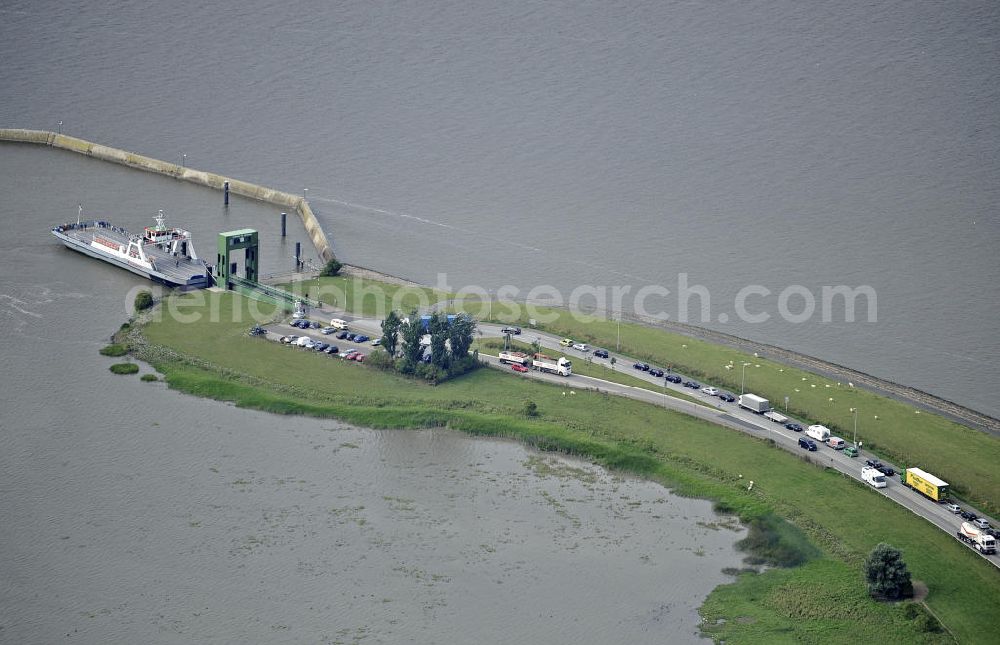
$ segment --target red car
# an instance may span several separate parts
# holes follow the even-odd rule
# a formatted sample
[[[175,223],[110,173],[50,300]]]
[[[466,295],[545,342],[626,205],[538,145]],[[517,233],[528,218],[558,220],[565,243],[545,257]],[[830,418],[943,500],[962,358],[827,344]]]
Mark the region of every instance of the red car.
[[[511,369],[517,372],[522,372],[522,373],[530,371],[528,369],[528,368],[521,364],[515,363],[511,365]]]
[[[358,353],[353,355],[349,360],[353,360],[360,363],[364,362],[364,360],[366,355],[362,353]]]

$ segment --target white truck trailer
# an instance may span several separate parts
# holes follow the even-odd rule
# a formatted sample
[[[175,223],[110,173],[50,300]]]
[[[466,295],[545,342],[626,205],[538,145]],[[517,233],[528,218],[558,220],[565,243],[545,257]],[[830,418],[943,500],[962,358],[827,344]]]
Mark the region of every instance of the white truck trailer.
[[[557,360],[544,354],[536,353],[532,361],[532,367],[536,370],[548,373],[557,374],[563,376],[569,376],[572,372],[572,363],[563,356]]]
[[[884,473],[872,467],[866,466],[862,468],[861,474],[864,481],[875,488],[885,488],[887,484]]]
[[[521,352],[511,351],[501,351],[499,354],[499,362],[503,364],[514,363],[526,366],[532,361],[527,354]]]
[[[769,401],[762,397],[752,394],[747,393],[739,396],[738,405],[755,413],[762,414],[768,412],[770,409]]]
[[[832,433],[831,433],[830,429],[824,426],[816,424],[808,426],[806,433],[808,436],[818,441],[825,443],[830,439]]]
[[[996,539],[983,530],[968,522],[963,522],[960,528],[957,532],[957,537],[964,542],[983,554],[992,554],[996,553]]]

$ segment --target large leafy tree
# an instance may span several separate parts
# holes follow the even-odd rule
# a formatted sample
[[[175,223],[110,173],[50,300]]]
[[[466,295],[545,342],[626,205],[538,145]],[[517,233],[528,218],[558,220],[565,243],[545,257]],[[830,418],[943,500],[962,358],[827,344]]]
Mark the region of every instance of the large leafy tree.
[[[423,352],[423,347],[419,344],[423,334],[423,328],[419,317],[415,311],[411,313],[407,322],[401,324],[402,338],[402,344],[401,349],[405,367],[411,371],[419,362]]]
[[[394,310],[389,312],[381,324],[381,328],[383,333],[382,344],[387,354],[391,357],[395,356],[398,343],[398,336],[403,322]]]
[[[429,324],[429,331],[431,338],[432,364],[443,370],[446,370],[450,361],[446,348],[446,344],[449,334],[449,327],[447,316],[443,313],[439,312],[432,315]]]
[[[451,348],[452,356],[455,360],[461,360],[467,357],[469,350],[473,341],[476,325],[475,320],[467,314],[463,313],[455,317],[448,329],[448,337]]]
[[[912,595],[912,587],[911,576],[899,550],[886,543],[880,543],[873,549],[865,560],[863,566],[868,586],[869,592],[873,597],[893,600]]]

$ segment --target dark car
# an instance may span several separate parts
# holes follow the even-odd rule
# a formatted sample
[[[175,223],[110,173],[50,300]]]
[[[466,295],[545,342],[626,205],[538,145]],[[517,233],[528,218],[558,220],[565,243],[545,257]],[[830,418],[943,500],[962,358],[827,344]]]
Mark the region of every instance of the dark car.
[[[960,516],[964,519],[970,521],[977,519],[977,515],[971,512],[967,511],[961,511]]]
[[[330,355],[335,355],[339,353],[340,352],[340,348],[335,345],[331,345],[325,349],[324,352]]]
[[[800,424],[794,423],[788,423],[784,425],[786,428],[795,432],[802,432],[803,428]]]
[[[609,358],[609,352],[605,349],[597,349],[593,351],[593,356],[603,358]]]
[[[308,324],[309,327],[314,329],[318,329],[322,326],[319,322],[315,321],[310,321]]]
[[[693,381],[690,381],[690,380],[683,383],[684,387],[686,387],[694,389],[700,389],[701,387],[700,383]]]
[[[866,461],[866,465],[873,468],[877,470],[881,470],[882,466],[883,466],[879,459],[872,460],[870,459]]]
[[[726,402],[733,402],[736,400],[734,395],[730,393],[726,392],[721,392],[717,397]]]
[[[798,446],[809,451],[816,451],[817,447],[814,441],[808,439],[802,438],[798,438]]]
[[[647,363],[636,362],[633,366],[634,369],[642,371],[649,371],[650,367]]]
[[[329,344],[324,342],[318,342],[314,345],[313,349],[318,352],[322,352],[323,351],[329,347]]]
[[[356,339],[356,334],[349,332],[348,333],[346,337],[346,340],[351,341],[355,341]]]
[[[500,331],[504,334],[520,335],[522,332],[521,328],[517,327],[505,327]]]
[[[359,334],[355,336],[354,341],[358,343],[368,342],[371,338],[367,336],[362,334]]]
[[[656,368],[652,368],[648,371],[650,375],[656,377],[662,377],[664,376],[664,372],[662,369]]]
[[[669,382],[677,384],[677,383],[681,383],[682,379],[681,377],[675,374],[669,374],[664,377]]]
[[[350,333],[346,331],[342,331],[336,335],[336,338],[339,339],[343,340],[347,338],[349,334]]]
[[[299,319],[292,322],[291,326],[298,328],[303,329],[308,327],[308,322],[302,319]]]
[[[895,475],[895,470],[891,467],[883,465],[877,469],[888,477]]]

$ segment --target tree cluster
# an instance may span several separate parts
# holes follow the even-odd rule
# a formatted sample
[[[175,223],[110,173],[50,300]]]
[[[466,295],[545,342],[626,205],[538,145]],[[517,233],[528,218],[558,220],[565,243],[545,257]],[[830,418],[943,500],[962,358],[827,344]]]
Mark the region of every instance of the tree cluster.
[[[405,321],[395,311],[391,311],[382,322],[384,356],[375,357],[375,367],[392,368],[404,374],[411,374],[435,383],[470,371],[478,365],[477,356],[469,354],[476,327],[475,319],[466,314],[460,314],[449,320],[445,313],[436,313],[431,316],[425,329],[423,322],[414,310]],[[425,335],[429,333],[430,343],[426,348],[421,342]],[[429,349],[429,362],[425,361],[425,352]]]

